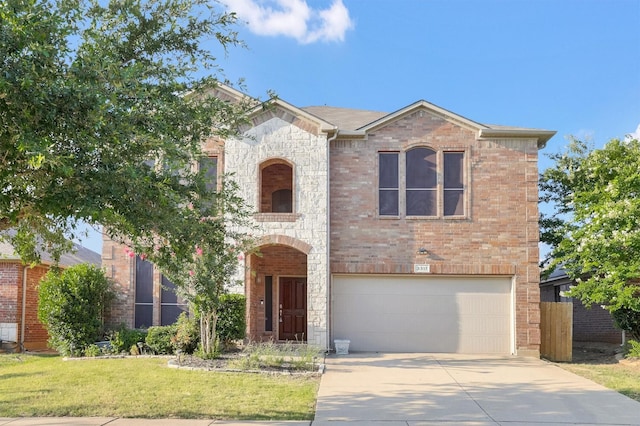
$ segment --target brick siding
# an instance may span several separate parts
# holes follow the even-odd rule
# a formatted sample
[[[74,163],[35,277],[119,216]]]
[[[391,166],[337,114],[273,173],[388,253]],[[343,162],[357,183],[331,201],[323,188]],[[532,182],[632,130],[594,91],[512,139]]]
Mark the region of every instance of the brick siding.
[[[37,287],[41,279],[49,269],[47,266],[37,266],[33,268],[27,268],[27,284],[24,331],[24,339],[21,335],[22,330],[23,292],[23,278],[24,268],[19,261],[0,262],[0,323],[17,324],[17,331],[16,340],[24,342],[24,347],[29,350],[47,348],[48,333],[37,317],[38,299]]]
[[[429,263],[434,274],[488,275],[495,274],[515,276],[516,318],[516,349],[522,353],[539,353],[539,300],[538,241],[537,140],[476,140],[476,133],[427,112],[416,111],[368,135],[366,140],[338,140],[332,143],[330,151],[331,247],[331,273],[411,273],[413,263],[424,263],[424,258],[416,253],[421,246],[430,251]],[[463,218],[390,218],[377,216],[377,156],[379,151],[394,151],[402,153],[413,146],[426,146],[438,151],[464,151],[467,164],[467,216]]]

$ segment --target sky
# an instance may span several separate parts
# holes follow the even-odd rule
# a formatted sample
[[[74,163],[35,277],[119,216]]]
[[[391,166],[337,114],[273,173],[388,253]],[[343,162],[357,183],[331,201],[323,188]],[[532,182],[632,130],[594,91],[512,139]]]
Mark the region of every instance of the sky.
[[[245,93],[264,100],[271,89],[282,99],[298,107],[324,105],[387,112],[391,113],[419,100],[425,100],[476,122],[554,130],[558,132],[540,153],[540,171],[552,165],[546,154],[564,150],[570,135],[591,142],[595,148],[603,146],[608,140],[634,134],[640,139],[640,0],[218,0],[239,17],[236,29],[247,48],[232,47],[225,53],[213,41],[211,47],[227,79],[232,82],[243,80]],[[100,252],[100,242],[94,236],[82,244]]]

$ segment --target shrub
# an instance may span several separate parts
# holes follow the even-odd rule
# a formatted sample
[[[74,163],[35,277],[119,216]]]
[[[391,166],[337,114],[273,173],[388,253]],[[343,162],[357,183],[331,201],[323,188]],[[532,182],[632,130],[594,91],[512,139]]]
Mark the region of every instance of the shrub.
[[[622,308],[612,312],[612,316],[614,320],[617,327],[629,333],[632,339],[640,340],[640,312],[630,309],[626,308]]]
[[[115,330],[110,333],[109,338],[112,352],[117,354],[124,353],[129,353],[131,347],[137,345],[138,342],[145,342],[147,334],[147,330],[129,329],[123,325],[117,330]]]
[[[639,342],[635,340],[628,340],[626,346],[626,352],[625,357],[628,358],[640,358],[640,342]]]
[[[242,339],[246,336],[246,300],[244,295],[238,294],[223,294],[220,300],[220,305],[218,311],[218,320],[216,328],[218,340],[226,345],[235,340]]]
[[[49,271],[41,281],[38,290],[39,295],[38,318],[46,327],[50,337],[49,345],[64,355],[81,355],[84,349],[101,338],[103,334],[103,325],[104,311],[113,297],[112,284],[102,270],[92,265],[84,264],[79,264],[62,271],[56,268]]]
[[[191,318],[184,312],[179,316],[175,325],[175,334],[172,340],[171,340],[173,348],[175,352],[179,351],[186,354],[193,354],[197,347],[199,342],[199,328],[197,322]]]
[[[102,352],[100,348],[96,345],[94,344],[90,344],[92,345],[87,346],[84,351],[84,356],[89,357],[96,357],[102,354]]]
[[[148,333],[145,340],[146,345],[156,354],[174,354],[174,348],[172,344],[172,340],[176,334],[176,325],[169,325],[167,326],[153,326],[148,329]]]

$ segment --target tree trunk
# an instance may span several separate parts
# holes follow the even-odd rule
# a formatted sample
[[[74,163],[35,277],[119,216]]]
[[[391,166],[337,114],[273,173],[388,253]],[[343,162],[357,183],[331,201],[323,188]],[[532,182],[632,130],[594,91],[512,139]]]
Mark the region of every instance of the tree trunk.
[[[217,342],[216,328],[218,317],[217,312],[200,312],[200,337],[202,350],[204,357],[212,357],[217,351]]]

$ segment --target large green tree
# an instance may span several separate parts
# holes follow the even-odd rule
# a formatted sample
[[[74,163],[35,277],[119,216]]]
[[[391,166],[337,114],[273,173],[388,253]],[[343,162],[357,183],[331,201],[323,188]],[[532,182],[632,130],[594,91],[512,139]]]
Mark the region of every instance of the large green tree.
[[[176,231],[177,221],[189,218],[191,214],[186,208],[193,199],[205,197],[206,187],[199,173],[191,167],[201,154],[201,141],[213,135],[224,137],[235,130],[249,104],[226,102],[208,94],[216,86],[220,72],[215,54],[225,54],[227,47],[241,45],[234,30],[235,17],[210,0],[0,0],[0,230],[4,239],[10,239],[25,262],[37,262],[41,250],[46,249],[56,257],[69,248],[64,237],[76,236],[79,221],[102,225],[113,239],[134,244],[159,238],[176,255],[186,257],[186,243]],[[207,49],[203,41],[214,44],[215,52]]]
[[[11,241],[24,262],[37,262],[43,249],[57,257],[70,248],[65,237],[74,237],[79,221],[102,225],[112,239],[127,245],[134,252],[147,257],[172,279],[200,319],[205,353],[213,353],[218,303],[238,267],[238,255],[250,249],[247,231],[250,209],[237,194],[237,188],[227,176],[213,192],[206,170],[195,167],[202,155],[202,142],[212,137],[225,138],[236,133],[248,111],[256,106],[255,100],[230,102],[214,95],[220,72],[213,52],[204,47],[213,42],[220,54],[230,46],[241,45],[234,30],[235,14],[226,12],[215,2],[201,0],[0,0],[0,237]]]
[[[614,140],[609,141],[602,149],[592,149],[584,142],[573,140],[565,153],[552,155],[555,165],[543,171],[540,180],[541,202],[548,203],[552,210],[551,214],[541,216],[541,240],[551,246],[548,270],[561,265],[578,284],[570,290],[570,295],[579,298],[587,307],[595,304],[604,306],[616,316],[633,317],[640,319],[640,206],[640,142],[636,140]],[[640,328],[632,331],[638,333]]]

